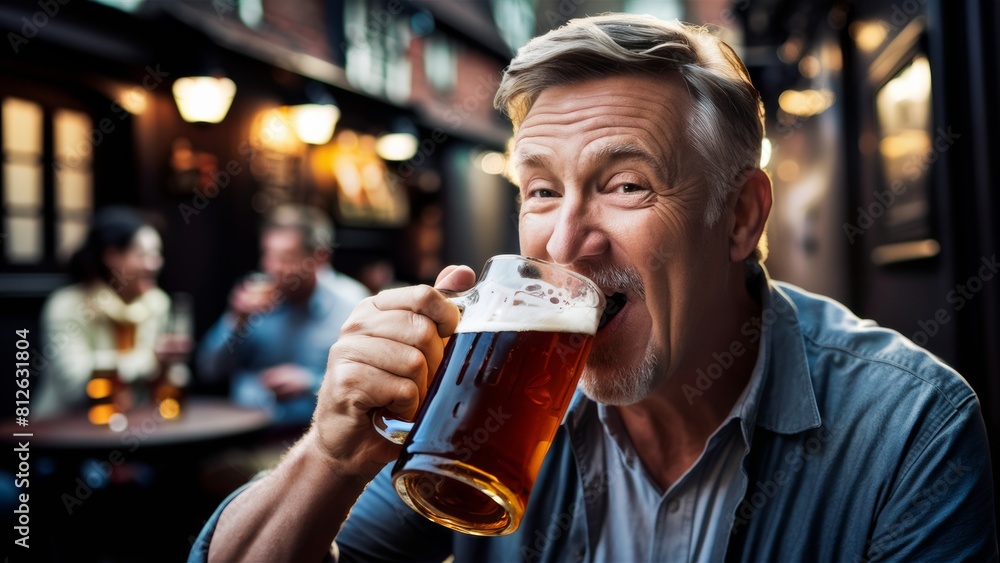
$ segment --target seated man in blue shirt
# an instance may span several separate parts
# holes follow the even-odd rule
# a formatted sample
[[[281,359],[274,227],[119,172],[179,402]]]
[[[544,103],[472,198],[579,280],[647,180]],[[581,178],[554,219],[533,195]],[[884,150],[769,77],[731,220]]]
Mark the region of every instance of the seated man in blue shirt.
[[[325,369],[329,348],[337,339],[341,326],[356,305],[369,294],[361,283],[335,271],[329,266],[333,237],[332,223],[320,209],[296,206],[278,206],[267,218],[261,236],[261,267],[271,281],[258,282],[247,280],[232,289],[227,311],[204,337],[197,359],[200,377],[211,382],[230,377],[230,394],[234,401],[245,406],[269,408],[276,424],[306,425],[310,422]]]
[[[704,30],[639,16],[612,15],[576,20],[525,45],[505,72],[496,100],[515,124],[511,174],[520,191],[521,253],[568,266],[592,278],[621,308],[597,333],[578,393],[545,459],[519,529],[509,536],[479,537],[450,532],[409,510],[395,494],[385,467],[400,451],[373,431],[368,411],[383,406],[402,416],[412,416],[442,356],[442,339],[453,333],[460,313],[433,288],[415,287],[384,291],[355,308],[331,354],[313,425],[277,467],[232,496],[218,511],[193,547],[193,560],[319,561],[326,556],[352,561],[475,561],[854,561],[886,559],[912,561],[988,560],[997,554],[988,442],[976,395],[959,375],[897,333],[859,319],[831,300],[770,279],[762,267],[764,226],[771,207],[771,182],[758,167],[763,133],[762,104],[742,63],[730,48]],[[449,267],[438,277],[438,289],[461,290],[471,286],[475,274],[467,267]]]

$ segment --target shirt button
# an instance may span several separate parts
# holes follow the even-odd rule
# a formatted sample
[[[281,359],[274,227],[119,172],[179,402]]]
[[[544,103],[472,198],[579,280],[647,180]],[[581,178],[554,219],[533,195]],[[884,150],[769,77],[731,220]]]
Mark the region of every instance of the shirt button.
[[[679,510],[680,506],[680,503],[676,500],[672,500],[668,505],[668,511],[671,513],[675,513]]]

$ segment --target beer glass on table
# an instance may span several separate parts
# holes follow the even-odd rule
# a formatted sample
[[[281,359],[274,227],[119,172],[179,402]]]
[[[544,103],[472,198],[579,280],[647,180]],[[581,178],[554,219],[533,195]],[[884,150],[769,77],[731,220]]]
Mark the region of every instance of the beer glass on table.
[[[517,529],[540,466],[568,407],[587,358],[605,303],[605,296],[591,280],[556,265],[528,257],[506,255],[493,257],[486,265],[479,281],[473,289],[449,297],[464,311],[455,333],[447,343],[443,359],[413,424],[395,419],[382,408],[374,413],[375,426],[384,437],[403,444],[403,450],[393,470],[393,483],[398,494],[412,509],[435,522],[464,533],[487,536],[507,535]]]

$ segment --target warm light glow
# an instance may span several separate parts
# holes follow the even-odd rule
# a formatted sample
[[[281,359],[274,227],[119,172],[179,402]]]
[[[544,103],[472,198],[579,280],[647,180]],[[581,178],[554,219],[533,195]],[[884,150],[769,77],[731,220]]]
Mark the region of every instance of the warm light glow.
[[[872,251],[871,258],[873,263],[880,266],[893,263],[919,259],[930,258],[936,256],[940,253],[940,243],[932,238],[923,240],[883,245],[877,247]]]
[[[92,406],[88,412],[88,418],[91,423],[97,425],[101,425],[108,424],[109,420],[114,413],[115,415],[115,407],[111,404],[101,404]]]
[[[798,66],[800,73],[807,78],[814,78],[819,75],[822,70],[822,66],[818,58],[812,55],[806,55],[799,61]]]
[[[914,58],[911,64],[887,83],[878,94],[880,101],[884,100],[885,105],[890,106],[906,101],[924,104],[928,103],[929,92],[931,91],[931,72],[928,59],[922,55]]]
[[[931,149],[931,140],[930,136],[926,131],[910,129],[901,131],[898,134],[886,136],[879,144],[879,150],[884,158],[889,159],[901,158],[910,155],[923,155],[929,153]]]
[[[781,93],[778,100],[779,106],[782,110],[789,114],[801,117],[810,117],[821,113],[830,107],[834,103],[835,99],[833,92],[826,90],[816,90],[810,89],[801,91],[795,90],[787,90]]]
[[[377,141],[375,149],[377,154],[385,160],[394,161],[403,161],[408,160],[414,156],[418,149],[418,141],[416,137],[408,133],[393,133],[381,136]]]
[[[291,121],[294,129],[299,139],[304,142],[315,145],[324,145],[330,141],[341,113],[337,106],[330,104],[304,104],[290,107]]]
[[[175,419],[180,413],[180,406],[177,400],[171,398],[167,398],[162,401],[159,406],[159,414],[165,419]]]
[[[137,87],[133,87],[123,92],[119,97],[118,104],[131,114],[135,115],[142,114],[148,106],[148,102],[146,94],[144,90]]]
[[[867,52],[872,52],[881,46],[887,36],[887,31],[884,25],[880,22],[855,22],[849,29],[850,34],[860,50]]]
[[[225,77],[220,78],[203,76],[204,77],[186,77],[177,79],[173,86],[173,94],[180,113],[184,120],[190,122],[220,123],[226,115],[234,98],[236,87],[233,81]]]
[[[490,151],[483,154],[481,158],[480,165],[483,172],[493,175],[498,175],[503,173],[505,169],[506,163],[504,156],[497,152]]]
[[[762,169],[766,167],[770,160],[772,153],[772,144],[769,138],[764,137],[762,141],[760,167]]]
[[[86,392],[87,396],[93,399],[100,399],[108,397],[111,393],[112,387],[110,380],[103,378],[89,380],[86,386]]]
[[[777,175],[779,179],[785,182],[792,182],[798,179],[800,170],[798,163],[795,160],[790,159],[780,162],[777,169]]]
[[[280,108],[274,108],[264,112],[257,117],[252,128],[254,132],[254,139],[259,142],[259,146],[284,154],[291,154],[300,150],[302,146],[293,130],[286,111]]]

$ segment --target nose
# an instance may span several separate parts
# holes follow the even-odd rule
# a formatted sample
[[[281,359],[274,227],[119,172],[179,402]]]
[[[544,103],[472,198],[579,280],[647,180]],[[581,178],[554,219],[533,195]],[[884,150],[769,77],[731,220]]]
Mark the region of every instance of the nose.
[[[597,256],[605,252],[610,244],[596,216],[596,211],[584,198],[568,196],[559,210],[551,233],[546,244],[546,251],[551,261],[562,265],[570,264],[584,258]]]

